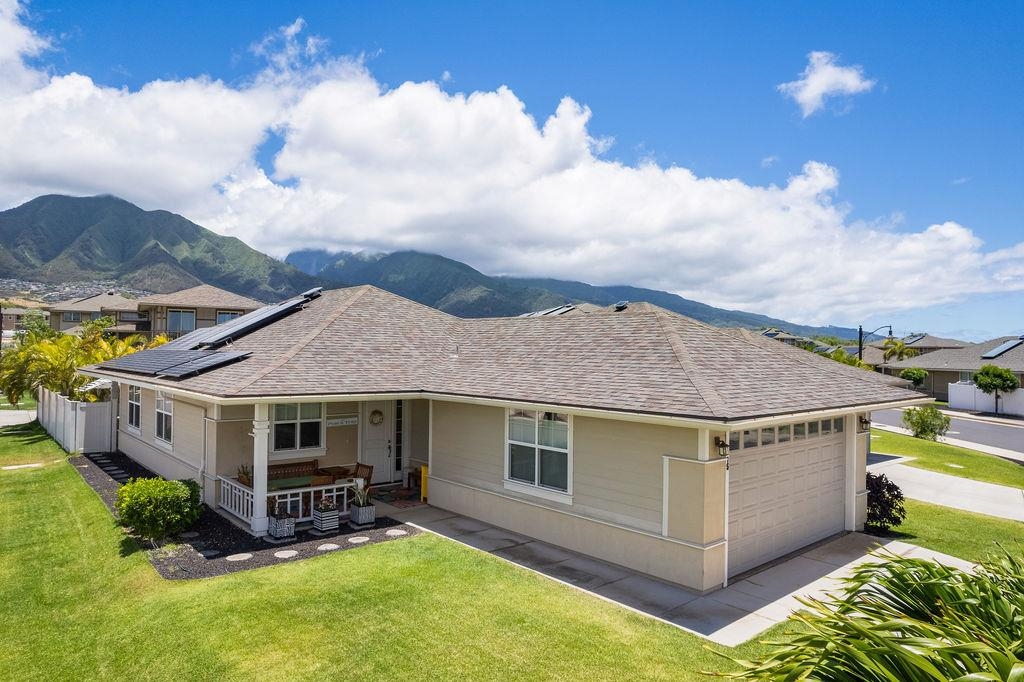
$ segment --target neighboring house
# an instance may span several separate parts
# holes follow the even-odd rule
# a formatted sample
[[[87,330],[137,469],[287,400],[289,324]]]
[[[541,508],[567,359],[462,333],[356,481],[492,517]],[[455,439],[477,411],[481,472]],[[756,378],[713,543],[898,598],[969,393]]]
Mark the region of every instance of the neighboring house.
[[[23,319],[26,314],[33,311],[38,311],[48,318],[50,314],[44,310],[33,308],[10,307],[2,306],[2,330],[7,331],[15,331],[23,329]]]
[[[149,325],[146,330],[156,333],[164,333],[173,336],[230,321],[265,305],[253,299],[229,292],[210,285],[203,284],[198,286],[172,293],[149,296],[138,301],[138,314],[146,316]]]
[[[766,337],[771,338],[794,347],[804,348],[810,346],[821,346],[820,342],[810,338],[791,334],[787,332],[774,328],[769,328],[762,331],[761,334]]]
[[[880,348],[873,345],[864,344],[861,360],[865,363],[879,369],[881,365],[885,365],[884,355],[884,351]],[[860,350],[857,345],[851,345],[841,347],[850,355],[857,356]]]
[[[57,331],[73,333],[81,329],[82,324],[106,316],[112,316],[119,320],[122,313],[132,314],[137,311],[138,301],[123,296],[113,291],[108,291],[96,295],[52,304],[46,307],[49,311],[50,315],[49,319],[51,328]]]
[[[938,350],[962,348],[971,344],[967,342],[953,339],[938,337],[925,333],[916,333],[905,336],[901,340],[908,349],[916,350],[920,356]],[[871,342],[865,345],[884,351],[885,340]]]
[[[345,507],[352,482],[337,468],[359,462],[372,465],[374,485],[399,484],[427,464],[428,503],[702,591],[717,589],[731,577],[834,534],[863,527],[866,510],[865,472],[870,410],[921,404],[929,399],[888,383],[889,379],[780,344],[755,332],[716,328],[650,305],[630,305],[628,311],[517,318],[459,319],[370,286],[321,292],[316,290],[213,329],[200,329],[165,346],[83,369],[86,374],[112,380],[119,450],[165,477],[201,480],[205,501],[257,536],[268,532],[268,506],[284,506],[305,522],[313,496],[333,496]],[[311,476],[281,480],[282,463]]]
[[[934,351],[925,355],[888,363],[887,372],[897,375],[904,369],[910,367],[919,367],[928,371],[928,376],[922,389],[935,398],[941,400],[950,400],[950,384],[973,384],[972,375],[985,364],[993,364],[1010,370],[1018,375],[1024,386],[1024,337],[1014,336],[1004,336],[974,344],[968,344],[962,347]],[[976,409],[963,405],[967,409]]]

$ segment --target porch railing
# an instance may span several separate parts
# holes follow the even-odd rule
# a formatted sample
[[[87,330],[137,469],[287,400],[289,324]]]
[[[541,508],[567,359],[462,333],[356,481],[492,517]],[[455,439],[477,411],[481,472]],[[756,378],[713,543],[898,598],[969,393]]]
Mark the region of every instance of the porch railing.
[[[336,502],[340,515],[348,514],[349,498],[349,491],[362,482],[358,479],[347,479],[325,485],[277,490],[267,493],[268,508],[275,508],[281,511],[288,511],[298,522],[311,521],[313,506],[322,496]],[[254,495],[253,490],[234,479],[220,476],[221,490],[219,506],[247,523],[251,522],[254,509]]]

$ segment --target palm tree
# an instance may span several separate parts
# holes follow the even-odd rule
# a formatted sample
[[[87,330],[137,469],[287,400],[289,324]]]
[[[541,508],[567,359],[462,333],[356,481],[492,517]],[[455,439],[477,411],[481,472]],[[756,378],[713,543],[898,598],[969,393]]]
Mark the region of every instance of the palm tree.
[[[883,344],[883,360],[887,362],[892,359],[901,360],[908,358],[917,356],[920,351],[908,347],[904,341],[889,336]]]

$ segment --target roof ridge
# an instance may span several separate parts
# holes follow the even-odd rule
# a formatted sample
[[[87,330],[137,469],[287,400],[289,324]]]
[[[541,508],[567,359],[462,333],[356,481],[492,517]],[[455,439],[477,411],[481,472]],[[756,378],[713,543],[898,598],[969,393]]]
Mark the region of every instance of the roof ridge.
[[[256,374],[250,381],[243,385],[235,388],[234,393],[239,393],[284,365],[318,337],[321,333],[343,314],[358,300],[366,293],[367,289],[361,288],[332,315],[326,316],[320,324],[313,326],[308,333],[277,360],[262,371]]]
[[[666,322],[671,312],[664,309],[653,311],[656,322],[668,340],[672,351],[677,361],[709,410],[716,417],[724,413],[727,406],[726,402],[712,385],[701,377],[684,346],[676,331],[667,327]],[[689,320],[685,316],[677,316]],[[699,324],[699,321],[693,320]]]

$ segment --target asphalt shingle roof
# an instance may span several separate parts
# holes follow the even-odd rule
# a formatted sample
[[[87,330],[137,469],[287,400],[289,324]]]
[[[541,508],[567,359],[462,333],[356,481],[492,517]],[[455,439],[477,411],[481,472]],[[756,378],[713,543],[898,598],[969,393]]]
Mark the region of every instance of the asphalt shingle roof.
[[[142,305],[179,306],[219,308],[253,310],[263,307],[264,303],[206,284],[196,286],[175,292],[149,296],[137,302]]]
[[[245,360],[180,380],[146,380],[219,397],[239,397],[368,394],[420,392],[663,415],[726,420],[916,399],[920,394],[893,386],[890,378],[841,364],[747,331],[713,327],[654,306],[631,306],[630,314],[605,313],[517,318],[459,319],[370,286],[326,291],[299,311],[233,342],[229,349],[252,352]]]
[[[122,296],[114,292],[105,292],[92,296],[50,304],[47,308],[51,311],[60,312],[98,312],[102,310],[133,311],[137,309],[139,301]]]
[[[981,356],[1005,342],[1020,338],[1016,336],[1004,336],[959,348],[939,350],[897,362],[892,362],[888,365],[895,368],[917,367],[935,371],[975,371],[985,364],[992,364],[1017,372],[1024,372],[1024,342],[992,359],[983,359]]]

